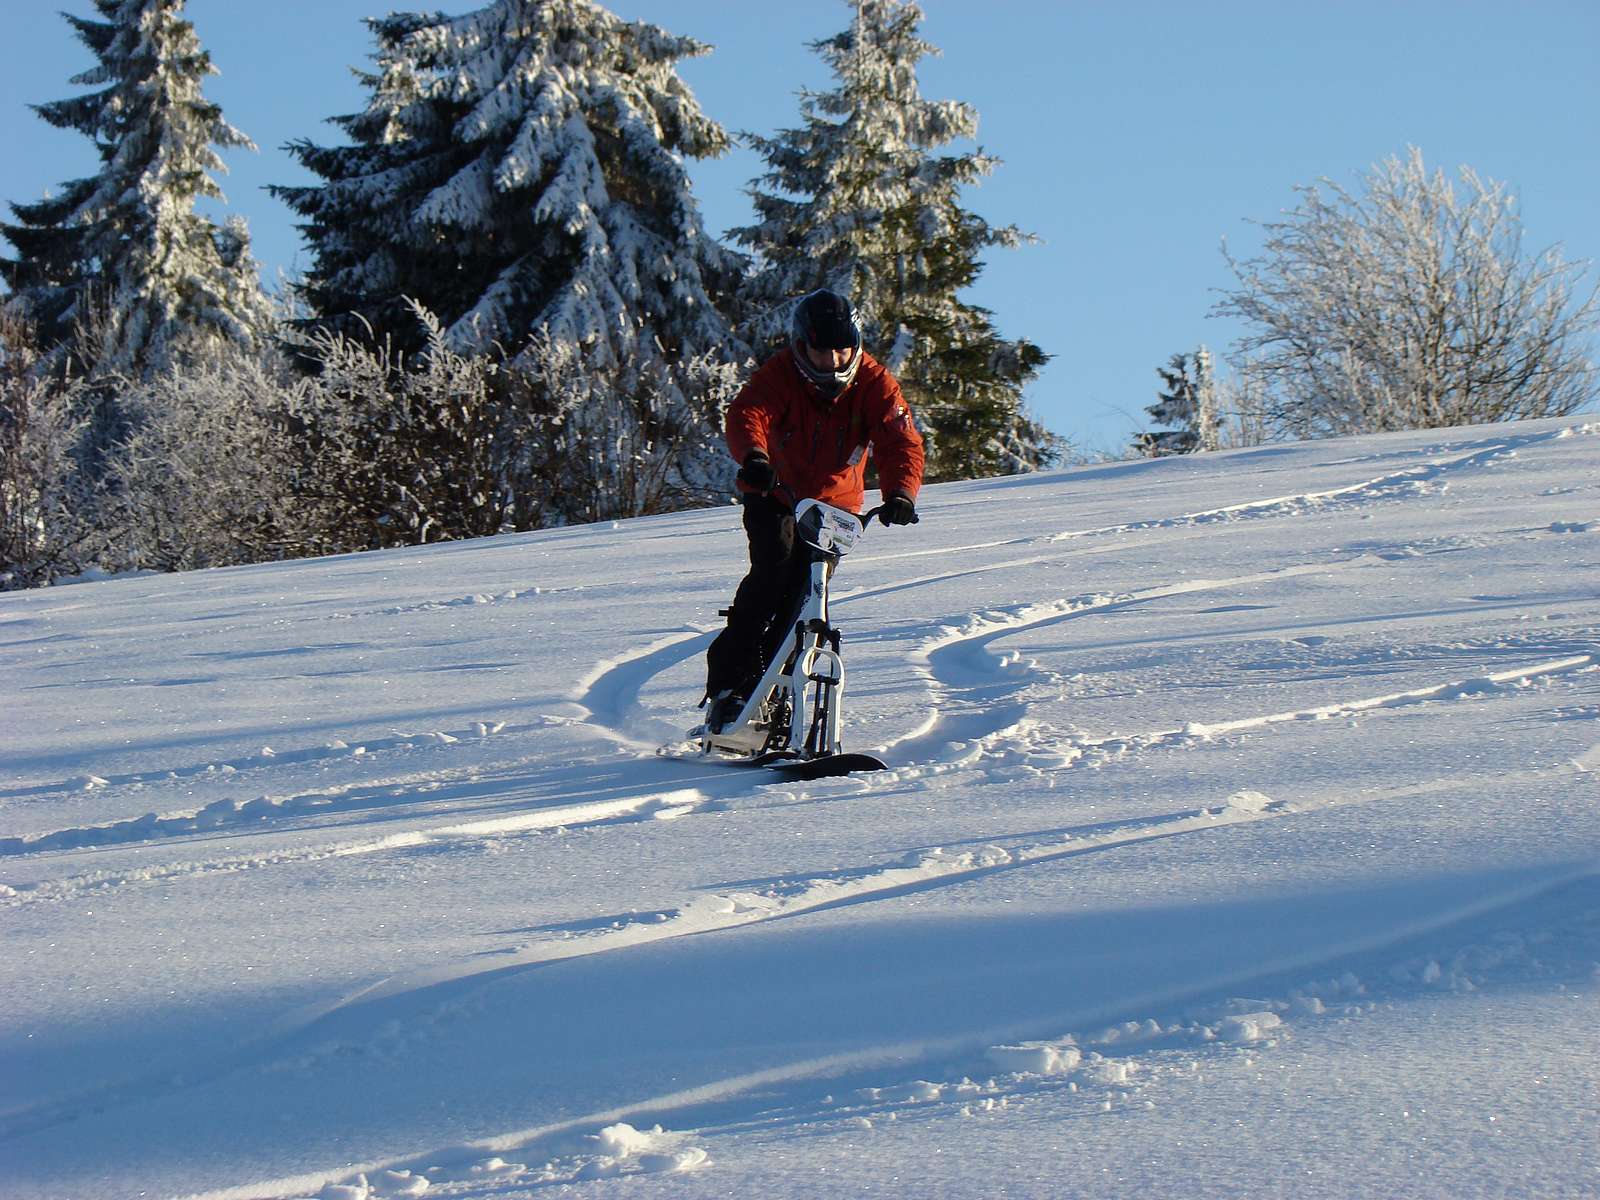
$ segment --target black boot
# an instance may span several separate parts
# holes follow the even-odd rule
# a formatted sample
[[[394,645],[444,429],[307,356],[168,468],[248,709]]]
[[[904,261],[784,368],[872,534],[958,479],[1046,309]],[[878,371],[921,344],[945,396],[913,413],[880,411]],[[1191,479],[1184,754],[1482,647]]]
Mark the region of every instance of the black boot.
[[[709,699],[705,728],[712,733],[720,733],[736,722],[747,701],[747,697],[732,689],[723,689]]]

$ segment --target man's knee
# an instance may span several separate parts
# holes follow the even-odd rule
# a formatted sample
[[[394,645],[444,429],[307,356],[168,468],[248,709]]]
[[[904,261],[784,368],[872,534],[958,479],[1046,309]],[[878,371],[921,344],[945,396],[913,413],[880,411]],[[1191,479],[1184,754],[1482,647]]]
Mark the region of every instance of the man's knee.
[[[749,543],[749,556],[753,568],[764,570],[775,570],[788,560],[793,552],[795,535],[793,514],[766,497],[747,497],[745,501],[744,524]]]

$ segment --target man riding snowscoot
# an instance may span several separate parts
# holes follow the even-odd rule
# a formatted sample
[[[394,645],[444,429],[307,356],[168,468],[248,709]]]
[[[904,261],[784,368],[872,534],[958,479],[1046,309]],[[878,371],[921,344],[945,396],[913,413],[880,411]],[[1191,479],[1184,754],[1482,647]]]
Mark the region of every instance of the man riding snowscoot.
[[[751,566],[738,588],[724,628],[707,651],[707,729],[714,733],[736,719],[788,634],[797,603],[809,586],[810,550],[796,535],[795,507],[808,499],[858,514],[864,505],[866,461],[870,452],[877,468],[883,503],[876,511],[884,526],[913,524],[924,464],[923,442],[895,377],[863,349],[860,325],[848,299],[824,288],[802,297],[794,307],[788,348],[769,358],[747,382],[727,412],[725,442],[740,467],[737,477]]]

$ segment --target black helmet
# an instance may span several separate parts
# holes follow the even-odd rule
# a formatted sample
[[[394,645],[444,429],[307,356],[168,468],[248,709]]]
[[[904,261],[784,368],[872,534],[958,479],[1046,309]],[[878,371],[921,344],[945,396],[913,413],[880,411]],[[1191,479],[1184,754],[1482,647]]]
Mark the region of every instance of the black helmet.
[[[801,298],[793,310],[791,333],[791,351],[801,373],[827,400],[839,396],[853,381],[862,358],[862,335],[854,309],[845,297],[826,289],[818,289]],[[819,349],[849,349],[852,355],[846,365],[838,371],[819,369],[812,364],[806,352],[807,345]]]

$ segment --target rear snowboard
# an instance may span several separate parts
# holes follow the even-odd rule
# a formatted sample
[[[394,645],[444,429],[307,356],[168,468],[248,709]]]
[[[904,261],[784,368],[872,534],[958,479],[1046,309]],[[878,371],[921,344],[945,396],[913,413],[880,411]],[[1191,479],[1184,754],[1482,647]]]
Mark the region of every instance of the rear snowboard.
[[[745,768],[752,767],[766,767],[788,778],[803,780],[887,769],[887,764],[873,755],[857,753],[842,753],[805,758],[787,749],[752,755],[705,754],[696,742],[687,741],[659,747],[656,752],[657,756],[686,762]]]
[[[887,769],[887,764],[872,755],[857,753],[840,753],[810,758],[793,757],[782,751],[767,755],[761,755],[749,760],[752,765],[766,766],[789,778],[805,780]]]

